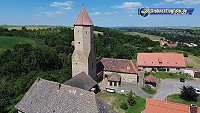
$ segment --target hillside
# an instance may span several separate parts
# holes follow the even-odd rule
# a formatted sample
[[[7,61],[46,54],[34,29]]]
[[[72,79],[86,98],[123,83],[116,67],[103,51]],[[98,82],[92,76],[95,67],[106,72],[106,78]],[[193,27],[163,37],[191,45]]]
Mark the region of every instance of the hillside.
[[[14,45],[19,44],[29,43],[30,44],[34,46],[41,46],[46,44],[40,39],[32,38],[17,37],[4,36],[0,36],[0,48],[6,50],[4,49],[9,49],[14,47]]]

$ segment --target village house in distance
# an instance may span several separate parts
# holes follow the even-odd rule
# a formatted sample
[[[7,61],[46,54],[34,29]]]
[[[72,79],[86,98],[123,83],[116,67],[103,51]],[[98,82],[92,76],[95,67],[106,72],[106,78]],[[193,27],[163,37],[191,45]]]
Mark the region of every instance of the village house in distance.
[[[74,52],[72,56],[72,78],[63,84],[39,78],[35,81],[31,87],[21,100],[15,107],[19,113],[117,113],[109,107],[103,100],[96,96],[92,89],[96,86],[97,82],[96,83],[97,78],[96,73],[96,57],[95,52],[93,34],[94,36],[93,24],[88,15],[84,7],[83,6],[78,17],[74,24],[74,42],[75,48]]]
[[[171,53],[138,53],[137,58],[138,69],[142,71],[146,71],[148,72],[153,71],[157,72],[155,71],[163,71],[175,73],[178,72],[184,72],[184,70],[186,67],[185,63],[184,56],[183,54]]]

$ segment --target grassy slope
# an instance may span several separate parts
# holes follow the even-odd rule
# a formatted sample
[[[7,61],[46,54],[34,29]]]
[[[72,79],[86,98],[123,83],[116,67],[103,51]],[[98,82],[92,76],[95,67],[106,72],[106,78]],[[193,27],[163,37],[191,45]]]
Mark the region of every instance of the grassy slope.
[[[192,80],[192,77],[188,75],[184,74],[180,74],[172,73],[171,74],[167,72],[155,72],[157,73],[152,73],[156,78],[160,79],[173,78],[175,79],[184,78],[188,80]]]
[[[44,45],[44,42],[38,39],[29,38],[19,37],[14,37],[0,36],[0,52],[5,51],[3,50],[11,48],[16,44],[25,43],[29,43],[35,46],[39,46]]]
[[[128,32],[130,36],[131,35],[138,35],[142,37],[146,37],[150,39],[151,40],[156,41],[161,39],[161,38],[165,39],[165,37],[163,37],[152,35],[146,34],[135,32]]]
[[[127,96],[120,94],[112,93],[108,93],[103,91],[99,93],[96,95],[102,98],[102,99],[116,111],[118,112],[116,113],[141,113],[141,111],[143,111],[145,107],[145,100],[137,96],[135,97],[136,105],[134,106],[129,106],[129,107],[126,111],[120,108],[120,104],[127,101]]]
[[[187,57],[185,57],[186,65],[189,66],[193,66],[193,68],[196,68],[200,70],[200,58],[199,57],[195,57],[195,56],[190,55]]]
[[[167,98],[168,101],[172,102],[185,104],[190,105],[191,104],[195,104],[200,107],[200,101],[194,102],[189,102],[180,98],[180,94],[171,94],[173,95],[169,95]]]

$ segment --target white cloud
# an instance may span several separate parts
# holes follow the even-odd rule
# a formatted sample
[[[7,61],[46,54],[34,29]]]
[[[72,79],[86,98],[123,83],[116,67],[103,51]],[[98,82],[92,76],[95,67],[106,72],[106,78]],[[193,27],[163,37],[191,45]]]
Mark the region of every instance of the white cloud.
[[[54,12],[54,14],[64,14],[64,12],[62,11],[58,11]]]
[[[96,12],[92,13],[92,15],[99,15],[103,14],[99,12]]]
[[[177,0],[179,1],[175,1],[174,4],[179,4],[192,5],[200,4],[200,0]]]
[[[43,14],[41,15],[48,16],[53,16],[55,14],[52,12],[43,12]]]
[[[106,15],[110,14],[114,14],[111,12],[103,12],[103,14],[108,14]]]
[[[64,2],[52,2],[50,5],[50,6],[55,7],[66,7],[73,6],[73,2],[71,1],[66,0],[68,1]]]
[[[61,9],[65,10],[69,10],[67,11],[72,10],[72,7],[62,7]]]
[[[177,0],[175,0],[165,0],[165,2],[173,2]]]
[[[171,3],[174,4],[178,4],[191,5],[195,5],[200,4],[200,0],[163,0],[165,1],[154,4],[156,6],[163,5]]]
[[[142,6],[142,3],[138,2],[124,2],[124,3],[120,5],[112,6],[112,8],[118,8],[131,9],[135,9],[133,8]]]

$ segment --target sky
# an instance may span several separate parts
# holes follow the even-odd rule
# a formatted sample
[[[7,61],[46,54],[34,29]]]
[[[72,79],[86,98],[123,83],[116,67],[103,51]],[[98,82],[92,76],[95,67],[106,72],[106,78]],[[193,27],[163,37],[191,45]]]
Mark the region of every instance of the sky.
[[[148,27],[171,26],[183,26],[200,27],[200,0],[0,0],[0,25],[51,25],[56,26],[54,25],[65,26],[72,26],[78,15],[81,9],[83,4],[93,22],[95,26],[108,27]],[[142,7],[159,8],[194,8],[193,15],[181,15],[177,16],[173,15],[150,15],[149,17],[145,18],[138,15],[138,8]]]

